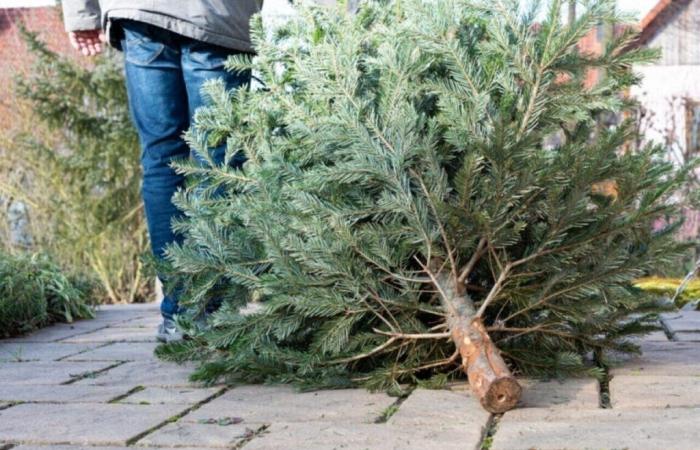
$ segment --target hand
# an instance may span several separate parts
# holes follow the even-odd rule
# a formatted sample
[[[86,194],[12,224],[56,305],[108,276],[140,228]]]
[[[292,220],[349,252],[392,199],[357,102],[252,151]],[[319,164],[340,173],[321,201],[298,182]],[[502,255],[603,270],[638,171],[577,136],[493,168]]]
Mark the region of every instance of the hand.
[[[105,40],[104,35],[100,29],[96,29],[94,30],[89,30],[73,31],[68,33],[70,42],[73,47],[85,56],[94,56],[102,52],[102,43]]]

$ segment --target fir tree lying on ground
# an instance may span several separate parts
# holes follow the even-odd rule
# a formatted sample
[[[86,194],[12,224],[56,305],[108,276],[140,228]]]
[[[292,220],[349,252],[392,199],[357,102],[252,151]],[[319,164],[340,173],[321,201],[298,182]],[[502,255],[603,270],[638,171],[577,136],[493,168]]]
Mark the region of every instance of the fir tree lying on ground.
[[[399,0],[367,3],[355,16],[323,9],[308,9],[268,38],[259,21],[253,24],[259,56],[253,61],[235,58],[232,68],[255,70],[265,89],[228,93],[217,83],[207,87],[214,106],[200,112],[189,138],[194,149],[206,156],[208,148],[226,139],[229,157],[242,150],[250,157],[244,168],[182,166],[194,183],[178,200],[188,217],[177,227],[188,236],[185,245],[170,249],[172,263],[186,284],[187,303],[202,306],[215,297],[227,300],[211,322],[212,330],[194,334],[193,341],[160,349],[160,354],[171,359],[203,359],[195,379],[259,382],[292,382],[310,386],[363,385],[372,388],[397,388],[403,383],[443,382],[465,369],[482,404],[491,411],[503,411],[515,405],[520,389],[503,360],[518,374],[555,376],[599,372],[605,351],[632,352],[637,348],[625,337],[650,331],[661,306],[631,285],[631,280],[673,260],[680,250],[669,231],[653,233],[651,223],[660,218],[673,218],[676,210],[669,198],[682,180],[655,146],[626,152],[633,131],[629,123],[601,126],[600,115],[620,115],[628,107],[620,93],[637,81],[629,66],[654,57],[646,50],[625,51],[635,36],[627,31],[610,43],[601,56],[581,54],[576,45],[595,25],[619,23],[612,0],[590,1],[572,26],[561,24],[561,1],[553,0],[545,20],[536,25],[537,9],[521,10],[517,1]],[[591,67],[605,71],[602,83],[586,88],[583,80]],[[263,307],[253,314],[240,314],[241,307],[254,297]]]

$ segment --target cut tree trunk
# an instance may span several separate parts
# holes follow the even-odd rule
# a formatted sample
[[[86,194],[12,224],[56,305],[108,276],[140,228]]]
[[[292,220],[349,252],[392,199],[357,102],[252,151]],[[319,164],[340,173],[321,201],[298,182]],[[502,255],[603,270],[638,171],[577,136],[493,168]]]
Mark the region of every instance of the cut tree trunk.
[[[471,389],[486,410],[493,413],[502,413],[515,407],[520,398],[522,389],[502,358],[500,352],[490,338],[480,317],[477,317],[473,302],[463,293],[459,291],[449,277],[439,277],[440,290],[443,295],[443,306],[448,315],[447,322],[451,336],[462,358],[462,367],[468,377]]]

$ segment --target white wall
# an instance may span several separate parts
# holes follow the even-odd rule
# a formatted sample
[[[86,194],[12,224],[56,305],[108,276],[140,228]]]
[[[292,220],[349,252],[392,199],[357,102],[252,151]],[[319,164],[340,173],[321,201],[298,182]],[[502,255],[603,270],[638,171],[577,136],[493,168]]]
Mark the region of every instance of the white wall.
[[[666,65],[636,67],[635,71],[643,75],[644,79],[641,85],[632,89],[631,94],[640,101],[642,107],[647,111],[648,115],[641,130],[645,136],[645,140],[664,144],[668,150],[668,160],[678,163],[683,160],[686,144],[686,119],[685,98],[700,102],[700,65],[686,65],[674,66]],[[684,211],[685,221],[678,233],[680,239],[696,239],[700,234],[700,211],[688,209]],[[700,170],[696,174],[700,177]]]
[[[659,3],[659,0],[618,0],[617,4],[621,11],[633,13],[637,14],[639,19],[643,18],[655,5]]]
[[[683,101],[686,97],[696,101],[700,101],[700,65],[680,65],[678,66],[645,66],[635,67],[635,71],[644,77],[641,85],[633,88],[631,94],[638,99],[644,108],[653,114],[653,118],[646,130],[648,139],[660,142],[674,140],[685,145],[685,111]]]

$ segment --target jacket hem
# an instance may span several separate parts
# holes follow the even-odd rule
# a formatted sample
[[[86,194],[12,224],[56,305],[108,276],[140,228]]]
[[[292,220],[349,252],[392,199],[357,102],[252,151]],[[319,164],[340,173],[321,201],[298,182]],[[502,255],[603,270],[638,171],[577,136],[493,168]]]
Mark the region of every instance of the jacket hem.
[[[66,18],[64,26],[66,32],[82,31],[100,29],[101,27],[101,20],[99,16],[84,16],[79,18]]]
[[[200,27],[175,17],[152,13],[143,10],[125,9],[109,9],[104,16],[104,22],[101,27],[106,31],[110,45],[121,50],[120,44],[110,25],[110,21],[115,20],[124,19],[133,20],[150,24],[193,39],[239,51],[251,53],[254,51],[250,41],[224,35],[220,33]]]

